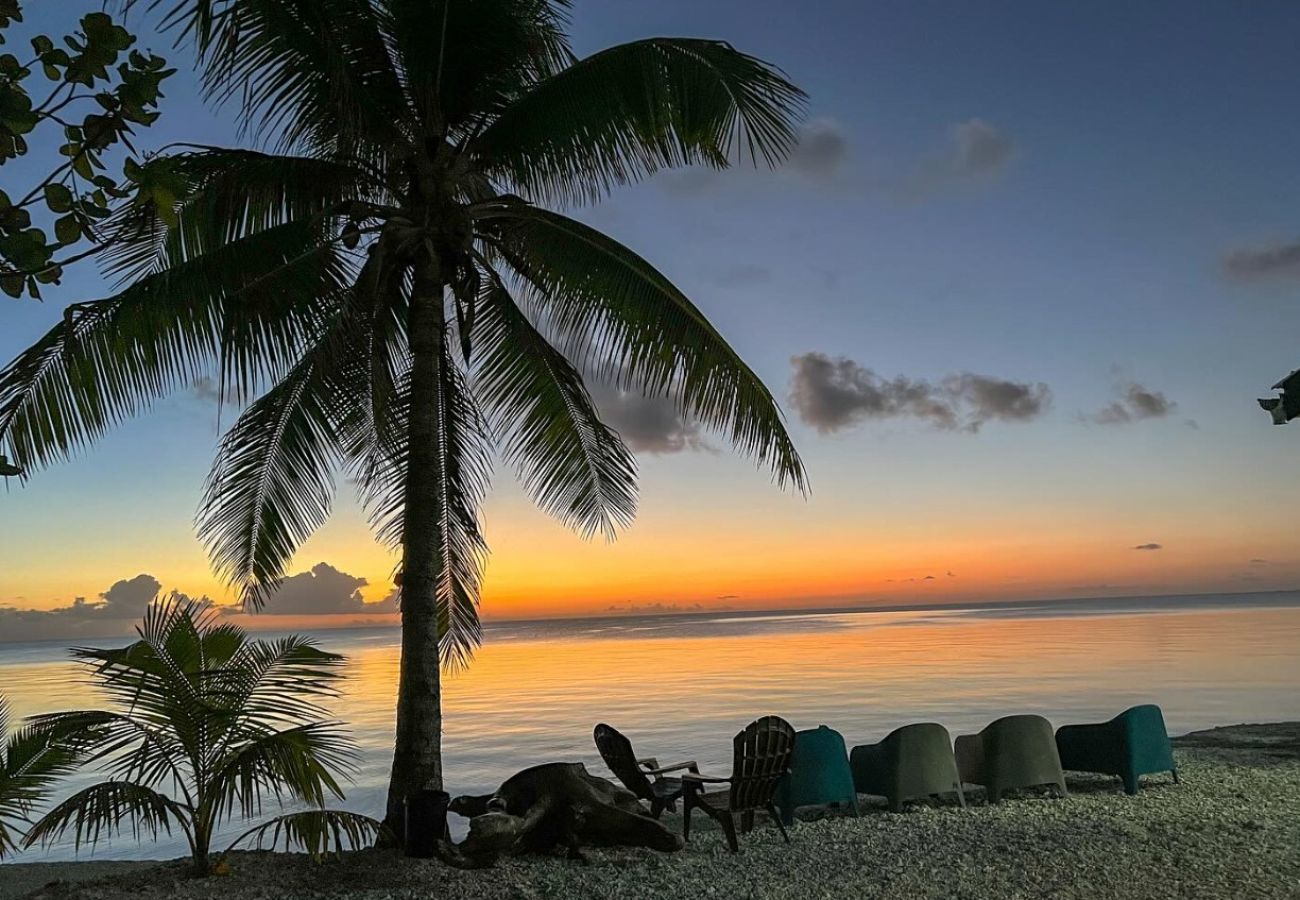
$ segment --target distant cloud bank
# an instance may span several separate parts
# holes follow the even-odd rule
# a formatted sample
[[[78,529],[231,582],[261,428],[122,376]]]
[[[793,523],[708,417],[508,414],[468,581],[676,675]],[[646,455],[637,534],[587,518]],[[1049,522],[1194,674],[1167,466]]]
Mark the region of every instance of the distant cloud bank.
[[[19,609],[11,607],[0,607],[0,641],[34,641],[62,638],[104,637],[126,633],[160,595],[163,587],[152,575],[142,574],[129,579],[120,580],[99,595],[95,602],[79,596],[70,605],[50,610]]]
[[[966,372],[949,375],[937,383],[900,376],[888,380],[847,357],[834,358],[816,351],[792,357],[790,398],[801,420],[824,434],[834,433],[869,420],[908,418],[923,421],[941,430],[976,432],[988,421],[1025,422],[1039,417],[1051,407],[1052,394],[1047,384],[1019,382]]]
[[[0,605],[0,642],[13,641],[72,640],[109,638],[129,635],[150,607],[164,595],[163,585],[152,575],[143,574],[118,581],[92,601],[79,596],[69,605],[49,610],[25,609]],[[322,562],[307,571],[288,577],[267,602],[260,615],[269,616],[383,615],[398,612],[396,589],[381,601],[365,603],[359,589],[367,585],[366,579],[346,573]],[[237,606],[216,606],[206,597],[196,599],[177,591],[176,597],[213,606],[224,616],[241,612]]]
[[[1163,544],[1152,542],[1150,543],[1146,543],[1135,546],[1131,549],[1139,551],[1156,551],[1164,549]]]

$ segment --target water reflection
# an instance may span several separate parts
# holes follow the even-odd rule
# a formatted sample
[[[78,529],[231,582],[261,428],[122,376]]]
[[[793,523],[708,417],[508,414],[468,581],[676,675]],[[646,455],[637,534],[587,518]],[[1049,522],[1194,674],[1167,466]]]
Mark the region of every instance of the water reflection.
[[[590,733],[594,723],[605,720],[629,734],[644,755],[698,759],[705,768],[727,770],[731,735],[759,714],[782,714],[800,728],[826,723],[842,731],[850,744],[877,740],[895,726],[922,719],[943,722],[954,733],[975,729],[1006,712],[1038,712],[1057,722],[1103,718],[1135,702],[1159,702],[1174,733],[1218,724],[1300,718],[1300,608],[1288,607],[1173,612],[1072,610],[1049,616],[1039,609],[960,612],[928,610],[869,614],[708,617],[594,624],[527,623],[493,627],[471,669],[446,680],[444,753],[450,790],[484,792],[521,767],[548,760],[581,760],[599,769]],[[396,631],[324,632],[323,645],[349,655],[349,678],[334,710],[350,724],[363,752],[363,764],[346,806],[370,813],[381,809],[390,760],[397,663]],[[86,705],[92,701],[58,648],[0,650],[0,690],[11,696],[20,715]],[[173,856],[178,848],[119,841],[104,856]]]

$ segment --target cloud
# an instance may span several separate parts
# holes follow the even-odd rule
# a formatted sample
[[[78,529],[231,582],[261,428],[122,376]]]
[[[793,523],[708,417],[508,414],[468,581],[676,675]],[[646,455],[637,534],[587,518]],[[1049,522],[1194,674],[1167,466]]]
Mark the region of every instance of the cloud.
[[[11,606],[0,606],[0,641],[27,641],[111,637],[129,633],[132,626],[160,596],[162,589],[160,582],[151,575],[142,574],[129,579],[120,580],[98,595],[98,601],[89,601],[82,597],[75,598],[72,604],[50,610],[19,609]]]
[[[366,579],[343,572],[322,561],[309,570],[286,578],[275,593],[268,597],[260,615],[315,615],[392,613],[397,611],[395,592],[383,600],[373,603],[366,603],[359,589],[369,584]]]
[[[1164,549],[1162,544],[1153,542],[1137,545],[1131,548],[1134,550],[1141,551],[1156,551]]]
[[[1249,249],[1239,249],[1226,254],[1222,262],[1224,272],[1231,278],[1246,281],[1270,278],[1300,278],[1300,240]]]
[[[793,170],[815,178],[825,178],[834,175],[842,165],[847,155],[848,142],[841,125],[835,119],[819,118],[808,121],[801,129],[797,143],[787,163]]]
[[[981,118],[976,117],[952,125],[949,130],[947,147],[942,154],[930,158],[923,162],[911,185],[912,192],[922,194],[947,186],[984,180],[999,175],[1017,153],[1017,147],[1013,140],[993,124]]]
[[[591,394],[603,421],[617,432],[632,451],[661,455],[678,453],[690,450],[712,450],[705,439],[698,423],[688,422],[672,399],[662,396],[648,397],[636,392],[626,391],[610,385],[597,383],[590,385]]]
[[[721,273],[715,280],[718,285],[722,287],[736,288],[751,287],[769,282],[772,277],[772,271],[765,267],[749,264],[743,264],[729,269]]]
[[[1151,390],[1137,383],[1130,383],[1119,388],[1120,398],[1088,417],[1092,421],[1102,425],[1123,424],[1141,420],[1167,417],[1177,409],[1177,404],[1166,397],[1163,393]]]
[[[792,357],[793,372],[789,396],[802,421],[826,435],[870,419],[911,418],[922,420],[939,429],[976,432],[988,421],[1026,422],[1039,417],[1051,406],[1051,392],[1047,385],[1011,381],[967,372],[946,376],[939,384],[899,376],[887,380],[847,357],[833,358],[815,351]]]
[[[1271,565],[1268,560],[1261,558],[1251,558],[1248,564],[1252,566],[1259,567]]]

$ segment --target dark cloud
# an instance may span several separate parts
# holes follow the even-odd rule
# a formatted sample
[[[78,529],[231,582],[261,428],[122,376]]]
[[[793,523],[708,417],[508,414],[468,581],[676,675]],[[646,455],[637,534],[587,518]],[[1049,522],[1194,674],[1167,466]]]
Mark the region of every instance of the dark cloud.
[[[656,454],[672,454],[692,450],[711,450],[698,423],[688,422],[672,399],[662,396],[648,397],[636,392],[624,391],[612,386],[597,383],[590,386],[591,394],[603,421],[617,432],[632,451]]]
[[[837,172],[847,156],[848,143],[841,125],[835,120],[828,118],[818,118],[805,123],[800,132],[798,141],[787,164],[794,170],[813,177],[829,177]]]
[[[1137,383],[1130,383],[1119,388],[1120,395],[1118,399],[1090,416],[1090,420],[1102,425],[1124,424],[1140,420],[1162,418],[1166,417],[1177,409],[1177,404],[1166,397],[1163,393],[1151,390]]]
[[[1249,560],[1249,565],[1254,566],[1267,566],[1271,564],[1268,560],[1261,558],[1253,558]]]
[[[988,421],[1026,422],[1041,416],[1051,405],[1051,392],[1046,384],[1017,382],[969,373],[950,374],[937,384],[900,376],[887,380],[847,357],[833,358],[816,351],[792,357],[791,400],[802,421],[826,435],[870,419],[913,418],[925,421],[939,429],[975,432]]]
[[[1300,240],[1251,249],[1241,249],[1228,253],[1223,259],[1222,265],[1225,273],[1230,277],[1241,280],[1253,280],[1267,278],[1293,278],[1300,277]]]
[[[1164,549],[1162,544],[1153,542],[1137,545],[1131,548],[1134,550],[1141,551],[1156,551]]]
[[[277,591],[268,598],[260,614],[267,615],[319,615],[391,613],[397,610],[395,593],[376,603],[366,603],[360,590],[368,584],[366,579],[343,572],[321,561],[310,570],[286,578]]]
[[[716,283],[722,287],[733,287],[738,288],[755,286],[769,282],[773,276],[771,270],[765,267],[749,264],[743,264],[729,269],[721,273],[716,279]]]
[[[994,125],[977,117],[952,125],[949,130],[948,146],[942,154],[925,160],[910,186],[913,193],[923,194],[946,186],[986,179],[1000,174],[1016,154],[1015,142]]]
[[[133,578],[120,580],[99,595],[95,602],[82,597],[75,598],[72,604],[50,610],[19,609],[12,606],[0,606],[0,641],[30,641],[62,638],[71,639],[108,637],[129,634],[132,627],[158,598],[162,590],[161,584],[152,575],[142,574]]]

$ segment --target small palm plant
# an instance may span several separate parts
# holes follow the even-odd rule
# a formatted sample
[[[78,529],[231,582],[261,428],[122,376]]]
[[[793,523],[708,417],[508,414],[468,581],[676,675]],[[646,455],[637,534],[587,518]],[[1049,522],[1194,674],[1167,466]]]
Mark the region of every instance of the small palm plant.
[[[314,855],[370,842],[382,826],[366,816],[323,809],[327,796],[344,797],[335,773],[351,771],[355,752],[338,724],[324,719],[320,699],[334,695],[344,657],[319,650],[312,642],[296,636],[274,641],[251,640],[241,628],[220,621],[210,607],[174,597],[147,612],[136,642],[119,650],[76,649],[73,657],[93,668],[96,681],[124,711],[72,711],[36,717],[31,727],[38,732],[62,735],[88,748],[90,762],[103,763],[108,778],[69,797],[45,814],[28,833],[25,844],[49,843],[71,832],[78,848],[127,827],[137,837],[181,830],[187,839],[197,874],[209,874],[213,869],[212,842],[216,829],[230,821],[260,815],[265,800],[306,804],[312,809],[283,815],[253,827],[231,844],[268,837],[304,847]]]
[[[78,746],[63,739],[56,731],[27,726],[10,733],[12,713],[7,700],[0,696],[0,761],[0,859],[16,850],[23,834],[27,829],[34,808],[44,802],[57,779],[75,769],[81,755]]]

